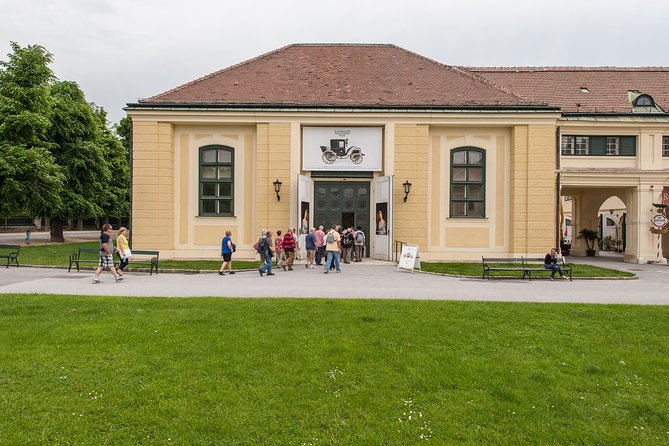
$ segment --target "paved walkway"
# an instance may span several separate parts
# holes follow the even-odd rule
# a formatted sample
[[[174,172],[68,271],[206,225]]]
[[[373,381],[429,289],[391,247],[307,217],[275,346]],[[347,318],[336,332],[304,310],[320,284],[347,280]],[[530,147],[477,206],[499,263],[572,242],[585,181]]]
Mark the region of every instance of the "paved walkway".
[[[569,261],[576,263],[588,263],[631,271],[639,275],[639,280],[578,280],[570,281],[526,280],[487,280],[451,277],[420,273],[398,272],[394,264],[342,264],[342,274],[332,273],[325,275],[322,269],[309,270],[298,264],[293,272],[276,271],[276,276],[261,278],[257,272],[240,272],[234,275],[222,277],[215,273],[193,274],[162,274],[150,276],[146,273],[128,273],[125,282],[115,283],[109,272],[102,273],[103,283],[95,285],[90,283],[92,272],[70,272],[60,269],[34,268],[0,268],[0,293],[45,293],[83,295],[193,297],[200,296],[241,297],[297,297],[441,300],[479,300],[486,301],[612,303],[669,305],[669,267],[665,265],[636,265],[622,263],[619,257],[604,256],[593,259],[570,257]]]

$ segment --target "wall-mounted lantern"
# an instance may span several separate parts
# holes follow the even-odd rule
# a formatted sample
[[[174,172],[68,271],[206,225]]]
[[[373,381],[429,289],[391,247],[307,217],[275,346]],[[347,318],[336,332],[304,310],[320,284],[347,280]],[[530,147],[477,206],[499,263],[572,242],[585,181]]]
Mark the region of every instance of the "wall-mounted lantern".
[[[406,202],[411,189],[412,183],[407,180],[401,185],[403,185],[403,189],[405,194],[404,201],[405,202]]]
[[[277,180],[273,182],[274,188],[274,190],[277,196],[277,201],[280,201],[280,196],[279,194],[281,189],[282,183],[282,182],[277,179]]]

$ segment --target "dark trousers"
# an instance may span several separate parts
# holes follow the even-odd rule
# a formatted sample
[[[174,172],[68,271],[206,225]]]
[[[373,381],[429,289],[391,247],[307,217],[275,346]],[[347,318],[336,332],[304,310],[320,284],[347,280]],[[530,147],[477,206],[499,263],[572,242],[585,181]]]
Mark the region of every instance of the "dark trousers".
[[[117,256],[119,257],[120,263],[118,269],[121,271],[123,271],[126,266],[127,268],[127,266],[129,262],[128,258],[123,259],[117,251]]]
[[[316,254],[316,263],[317,265],[321,265],[322,264],[322,260],[325,254],[325,246],[321,246],[323,247],[317,247]]]

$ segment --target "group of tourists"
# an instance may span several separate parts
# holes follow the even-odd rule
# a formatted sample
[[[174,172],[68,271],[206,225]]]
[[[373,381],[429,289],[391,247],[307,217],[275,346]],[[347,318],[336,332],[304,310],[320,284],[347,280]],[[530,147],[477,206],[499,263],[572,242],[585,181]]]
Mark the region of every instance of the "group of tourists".
[[[128,230],[123,226],[117,231],[116,242],[116,248],[112,237],[113,229],[111,224],[104,224],[99,239],[99,261],[92,283],[97,284],[101,283],[100,277],[101,273],[104,269],[108,269],[113,276],[116,282],[124,281],[124,270],[128,265],[131,253],[126,235]],[[114,265],[114,252],[119,257],[119,266],[117,271]]]
[[[318,266],[324,266],[325,274],[331,269],[341,273],[340,260],[346,264],[353,262],[361,262],[364,256],[364,249],[366,238],[361,226],[344,228],[340,225],[334,225],[326,232],[323,227],[309,229],[304,238],[306,257],[304,265],[308,269],[314,269]],[[288,228],[284,234],[281,230],[276,230],[276,237],[271,230],[263,230],[259,240],[254,246],[254,250],[259,254],[263,263],[258,269],[259,275],[273,276],[272,268],[280,268],[286,271],[293,271],[295,259],[300,260],[299,236],[294,228]],[[232,270],[232,254],[237,250],[231,238],[231,231],[227,230],[222,241],[221,252],[223,262],[219,270],[220,275],[230,274],[235,274]]]

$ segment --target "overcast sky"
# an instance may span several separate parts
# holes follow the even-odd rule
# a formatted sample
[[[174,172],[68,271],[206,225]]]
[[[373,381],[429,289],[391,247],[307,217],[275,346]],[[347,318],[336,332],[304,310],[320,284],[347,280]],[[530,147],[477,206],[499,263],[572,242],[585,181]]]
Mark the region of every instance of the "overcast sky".
[[[445,64],[483,66],[558,65],[599,66],[669,66],[668,38],[669,0],[564,0],[557,2],[534,0],[388,0],[381,1],[255,0],[242,1],[203,0],[0,0],[0,60],[6,60],[11,40],[23,45],[40,44],[55,56],[52,68],[59,79],[78,82],[90,101],[106,108],[111,122],[116,122],[125,115],[122,109],[126,103],[157,94],[207,74],[291,43],[392,43]]]

